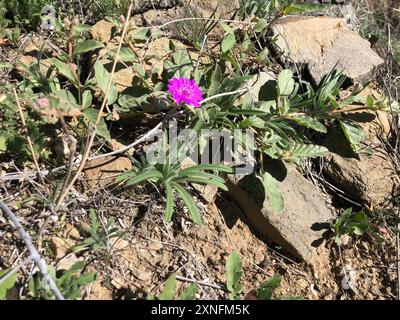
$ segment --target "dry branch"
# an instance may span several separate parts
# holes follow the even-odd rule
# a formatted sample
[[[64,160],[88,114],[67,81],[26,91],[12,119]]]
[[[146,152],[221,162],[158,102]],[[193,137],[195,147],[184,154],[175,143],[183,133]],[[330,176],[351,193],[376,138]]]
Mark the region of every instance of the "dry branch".
[[[18,219],[10,209],[0,200],[0,208],[8,219],[11,220],[14,225],[19,233],[27,248],[30,253],[30,258],[36,265],[39,269],[42,274],[45,281],[46,281],[58,300],[65,300],[62,294],[58,288],[53,278],[49,275],[46,264],[33,244],[32,240],[28,233],[25,230],[21,224]]]

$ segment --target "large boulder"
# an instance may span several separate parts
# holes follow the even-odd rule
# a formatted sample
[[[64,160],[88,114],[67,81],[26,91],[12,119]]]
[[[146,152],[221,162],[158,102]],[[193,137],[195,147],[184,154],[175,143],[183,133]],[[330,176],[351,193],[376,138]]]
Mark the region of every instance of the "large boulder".
[[[227,183],[230,196],[239,203],[250,223],[271,242],[279,245],[294,256],[311,263],[312,259],[316,253],[316,248],[322,243],[324,230],[329,227],[329,223],[334,217],[333,213],[328,209],[325,199],[316,187],[302,176],[293,165],[284,166],[281,162],[271,162],[267,166],[270,172],[278,181],[279,188],[284,198],[284,211],[279,213],[273,211],[265,194],[263,185],[259,179],[253,175],[248,175],[242,178],[230,177]]]
[[[275,48],[282,58],[284,62],[289,64],[304,65],[308,68],[310,74],[315,83],[319,84],[325,75],[326,75],[336,66],[344,72],[348,78],[355,82],[365,82],[369,80],[373,69],[383,63],[383,60],[372,50],[368,41],[362,38],[358,34],[347,27],[346,19],[325,17],[293,16],[280,18],[272,28],[273,35],[276,36]]]

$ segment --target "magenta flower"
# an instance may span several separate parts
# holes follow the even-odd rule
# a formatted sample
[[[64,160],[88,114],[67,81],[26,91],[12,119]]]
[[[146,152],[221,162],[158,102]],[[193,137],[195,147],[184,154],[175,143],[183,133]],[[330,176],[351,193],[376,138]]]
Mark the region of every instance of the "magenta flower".
[[[195,81],[187,78],[179,78],[175,77],[170,79],[168,83],[168,89],[176,103],[179,104],[185,103],[194,107],[199,107],[202,100],[204,100],[202,96],[203,94],[198,86]]]

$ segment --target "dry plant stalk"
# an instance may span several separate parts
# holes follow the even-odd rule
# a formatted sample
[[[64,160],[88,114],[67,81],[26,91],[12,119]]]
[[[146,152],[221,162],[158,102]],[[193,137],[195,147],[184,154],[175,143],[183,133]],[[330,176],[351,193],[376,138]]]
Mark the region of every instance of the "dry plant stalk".
[[[40,182],[43,182],[39,165],[37,158],[37,157],[34,150],[32,141],[28,133],[28,131],[22,109],[20,104],[19,99],[17,92],[15,88],[13,88],[13,92],[16,100],[16,102],[19,112],[23,126],[23,129],[26,134],[29,147],[30,150],[32,154],[33,159],[37,172]]]
[[[58,288],[53,278],[49,275],[46,264],[33,244],[31,238],[12,211],[0,200],[0,208],[8,219],[11,220],[14,225],[19,233],[27,248],[30,253],[30,258],[36,265],[39,269],[42,274],[45,281],[46,281],[58,300],[65,300],[62,294]]]
[[[92,134],[89,137],[85,149],[83,153],[82,159],[76,173],[71,180],[60,194],[57,200],[56,205],[56,210],[58,210],[61,205],[83,170],[88,160],[92,145],[93,145],[99,123],[102,117],[104,109],[107,104],[109,92],[110,92],[115,71],[119,58],[120,52],[129,24],[133,7],[133,1],[131,1],[128,11],[126,19],[121,37],[115,57],[106,92],[95,123]]]

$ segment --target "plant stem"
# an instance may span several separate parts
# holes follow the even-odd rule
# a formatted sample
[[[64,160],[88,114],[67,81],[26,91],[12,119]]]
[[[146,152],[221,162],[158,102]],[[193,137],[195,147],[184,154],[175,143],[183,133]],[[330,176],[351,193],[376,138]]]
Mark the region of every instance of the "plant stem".
[[[19,112],[23,126],[24,131],[26,132],[27,138],[28,143],[37,172],[40,182],[44,183],[43,182],[39,165],[34,149],[32,141],[29,135],[28,130],[21,106],[19,100],[19,98],[17,92],[15,88],[13,88],[13,92],[16,100],[16,102]]]
[[[60,206],[80,175],[84,168],[88,160],[91,148],[94,142],[98,126],[102,117],[103,112],[108,100],[108,96],[112,86],[112,83],[117,64],[118,62],[121,49],[129,24],[133,7],[133,1],[131,1],[128,11],[125,24],[115,57],[110,77],[108,84],[100,110],[94,126],[92,134],[90,135],[84,151],[83,156],[77,171],[63,192],[59,196],[56,202],[55,210],[58,210]]]

